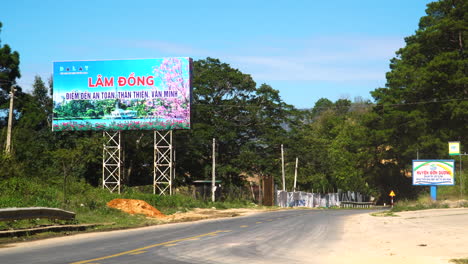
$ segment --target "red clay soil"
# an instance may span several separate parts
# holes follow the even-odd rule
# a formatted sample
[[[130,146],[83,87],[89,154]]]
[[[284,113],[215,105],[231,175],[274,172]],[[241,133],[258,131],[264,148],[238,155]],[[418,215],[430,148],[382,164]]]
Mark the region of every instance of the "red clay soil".
[[[114,199],[107,203],[107,206],[121,210],[130,214],[141,214],[145,215],[149,217],[160,218],[167,217],[157,209],[152,206],[146,202],[142,200],[128,199]]]

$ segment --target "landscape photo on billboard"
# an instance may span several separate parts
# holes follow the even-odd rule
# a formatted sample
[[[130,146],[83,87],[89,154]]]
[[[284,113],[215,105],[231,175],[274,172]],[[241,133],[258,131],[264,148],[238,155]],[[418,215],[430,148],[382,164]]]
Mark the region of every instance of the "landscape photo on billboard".
[[[191,85],[191,59],[183,57],[171,58],[119,60],[82,61],[74,61],[54,62],[53,111],[52,131],[84,131],[157,130],[190,129]]]

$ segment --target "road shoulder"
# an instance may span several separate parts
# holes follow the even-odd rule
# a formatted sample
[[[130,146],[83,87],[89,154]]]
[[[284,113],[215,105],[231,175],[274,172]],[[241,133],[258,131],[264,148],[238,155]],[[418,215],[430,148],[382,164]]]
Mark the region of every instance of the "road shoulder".
[[[368,213],[355,215],[348,217],[342,231],[342,239],[321,256],[326,263],[373,263],[388,264],[401,263],[416,264],[449,263],[450,258],[468,258],[468,208],[453,208],[449,209],[436,209],[396,213],[397,216],[372,216]]]

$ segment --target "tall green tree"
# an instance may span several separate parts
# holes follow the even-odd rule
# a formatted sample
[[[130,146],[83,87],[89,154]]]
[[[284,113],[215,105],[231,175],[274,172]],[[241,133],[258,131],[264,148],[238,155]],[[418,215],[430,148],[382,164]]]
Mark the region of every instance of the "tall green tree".
[[[280,148],[281,144],[290,144],[289,134],[287,130],[294,118],[295,108],[282,101],[278,91],[266,84],[262,84],[256,90],[254,98],[250,103],[249,114],[250,124],[247,131],[249,140],[242,146],[240,154],[236,162],[243,171],[260,176],[276,176],[278,182],[280,179]]]
[[[237,166],[232,161],[239,154],[240,148],[248,141],[247,132],[250,120],[246,118],[249,114],[247,107],[255,91],[255,83],[250,75],[245,74],[227,64],[211,57],[204,60],[193,61],[193,79],[192,130],[178,133],[177,144],[179,165],[184,166],[182,175],[187,175],[187,170],[195,178],[208,178],[211,171],[211,148],[212,138],[217,138],[218,167],[218,174],[228,182],[239,182]],[[191,153],[186,157],[184,153]]]
[[[18,119],[13,129],[14,152],[17,159],[26,163],[30,169],[34,171],[38,174],[43,173],[45,168],[50,164],[50,161],[45,153],[51,148],[51,136],[52,136],[50,119],[51,111],[51,99],[47,93],[47,88],[40,77],[36,75],[33,85],[33,94],[23,94],[18,100],[18,110],[20,114]]]
[[[3,46],[0,38],[0,107],[4,109],[7,98],[10,91],[12,85],[16,84],[16,79],[21,77],[19,67],[20,60],[19,57],[19,53],[16,51],[12,51],[9,45],[5,44]],[[1,32],[2,24],[0,21],[0,34]]]
[[[279,96],[279,92],[265,84],[257,88],[251,76],[231,67],[229,64],[223,63],[217,59],[209,58],[203,60],[195,61],[193,67],[193,86],[192,129],[188,131],[177,131],[176,142],[177,153],[178,175],[190,175],[192,179],[207,179],[211,177],[212,141],[214,137],[217,143],[216,147],[217,175],[226,184],[241,185],[243,180],[241,174],[258,173],[270,173],[272,166],[277,166],[271,158],[273,152],[279,153],[279,148],[281,137],[285,137],[285,130],[282,126],[288,116],[287,111],[292,108],[284,103]]]
[[[0,37],[0,110],[4,110],[6,114],[9,108],[9,95],[12,86],[16,84],[16,79],[20,77],[19,63],[20,63],[18,51],[12,51],[9,45],[3,45]],[[8,177],[12,175],[21,175],[23,171],[22,166],[14,163],[14,159],[3,156],[4,145],[6,134],[7,115],[3,115],[6,117],[0,119],[0,137],[1,135],[0,144],[0,167],[5,168],[0,171],[0,177]],[[21,87],[16,87],[17,91],[16,95],[21,95]],[[0,32],[1,34],[2,24],[0,21]]]
[[[303,110],[303,122],[293,128],[290,135],[294,139],[291,150],[299,159],[298,186],[299,190],[325,192],[339,189],[344,190],[360,191],[366,193],[373,192],[372,185],[372,179],[368,164],[372,156],[369,151],[370,147],[368,140],[370,132],[365,125],[366,118],[369,114],[370,108],[369,102],[358,101],[352,102],[346,99],[340,99],[335,102],[323,98],[317,101],[312,110]],[[289,174],[293,175],[292,170],[293,166],[289,166]]]
[[[378,105],[374,109],[377,118],[369,123],[370,127],[377,130],[376,135],[380,144],[376,147],[381,150],[383,159],[387,161],[381,172],[394,180],[386,180],[396,184],[405,192],[410,194],[415,192],[410,186],[410,179],[404,179],[410,169],[412,159],[416,158],[417,151],[420,158],[433,159],[447,158],[447,141],[456,140],[461,141],[465,147],[468,143],[466,135],[468,130],[468,55],[465,47],[468,39],[468,2],[461,0],[442,0],[427,5],[426,15],[420,19],[419,26],[414,35],[405,38],[406,46],[397,51],[396,56],[391,61],[385,88],[377,89],[371,93]]]
[[[326,98],[320,98],[315,104],[312,110],[311,109],[312,114],[314,117],[319,115],[321,113],[330,109],[334,107],[334,103],[328,99]]]

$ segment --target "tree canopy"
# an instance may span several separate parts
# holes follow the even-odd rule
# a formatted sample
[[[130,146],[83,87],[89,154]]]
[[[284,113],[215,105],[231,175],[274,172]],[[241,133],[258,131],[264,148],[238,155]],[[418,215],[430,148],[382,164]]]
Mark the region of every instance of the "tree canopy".
[[[16,79],[21,77],[19,67],[20,60],[19,59],[19,54],[17,51],[13,51],[8,44],[2,45],[1,38],[0,39],[0,99],[0,106],[4,105],[4,104],[9,93],[12,85],[16,84]],[[1,32],[2,24],[0,21],[0,34]]]
[[[176,152],[176,184],[181,185],[189,184],[194,180],[209,179],[211,175],[211,155],[212,139],[216,138],[217,174],[225,185],[244,186],[246,177],[273,176],[277,184],[281,184],[280,145],[285,147],[287,190],[292,188],[295,158],[299,158],[298,190],[311,191],[353,190],[376,195],[386,195],[391,188],[407,198],[416,195],[421,189],[411,185],[411,162],[418,154],[420,159],[447,159],[447,141],[460,141],[462,146],[467,146],[468,116],[468,59],[466,50],[468,21],[468,2],[460,0],[442,0],[428,4],[425,16],[420,19],[419,26],[414,35],[405,38],[406,45],[397,51],[395,58],[391,59],[386,85],[371,92],[374,102],[357,97],[354,101],[344,98],[334,101],[321,97],[312,109],[297,109],[283,101],[278,90],[267,84],[257,85],[252,76],[214,58],[196,60],[193,64],[193,93],[191,130],[176,131],[173,139]],[[0,178],[28,177],[32,174],[40,179],[55,182],[61,179],[63,174],[98,185],[102,174],[102,141],[100,133],[86,132],[69,132],[51,133],[52,105],[50,95],[54,86],[51,78],[47,86],[40,77],[36,77],[30,94],[18,92],[15,102],[17,117],[13,132],[13,157],[0,156],[1,169]],[[124,137],[125,183],[132,185],[150,184],[152,179],[151,167],[153,152],[151,132],[136,131],[126,133]],[[0,46],[0,108],[7,109],[8,91],[20,76],[19,54],[7,45]],[[89,116],[105,114],[91,111],[94,105],[76,101],[73,109]],[[6,123],[0,121],[0,135],[5,136]],[[96,102],[113,106],[115,101]],[[70,111],[65,107],[59,111]]]
[[[385,88],[377,89],[371,93],[377,104],[373,109],[377,116],[370,125],[375,131],[376,138],[380,143],[380,149],[384,150],[383,159],[395,161],[386,166],[384,170],[389,172],[389,166],[394,167],[393,176],[407,174],[410,168],[411,160],[416,158],[417,151],[420,158],[429,159],[435,159],[447,156],[447,141],[460,141],[465,147],[468,142],[465,136],[468,129],[468,58],[466,49],[468,22],[467,18],[468,10],[468,2],[460,0],[445,0],[428,4],[425,16],[420,19],[419,27],[414,35],[405,38],[406,46],[396,52],[396,57],[391,60],[390,67],[391,71],[387,73],[387,82]]]

